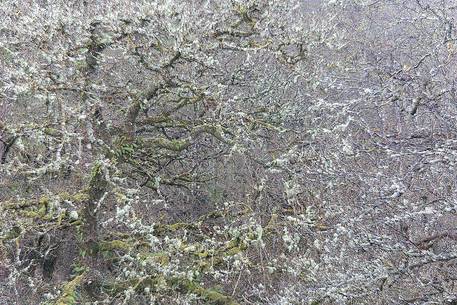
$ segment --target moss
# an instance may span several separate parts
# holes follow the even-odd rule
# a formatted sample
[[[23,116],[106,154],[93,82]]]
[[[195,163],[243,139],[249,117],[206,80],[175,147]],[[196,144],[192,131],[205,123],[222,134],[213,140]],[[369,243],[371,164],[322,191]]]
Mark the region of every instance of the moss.
[[[39,203],[39,207],[38,214],[43,217],[45,216],[48,210],[49,202],[49,198],[44,196],[40,198]]]
[[[177,223],[169,225],[169,228],[171,231],[175,231],[181,229],[190,229],[195,228],[195,226],[194,224],[184,223]]]
[[[204,291],[203,289],[201,296],[205,299],[212,304],[218,304],[222,305],[226,304],[229,305],[233,305],[237,304],[233,299],[225,295],[214,289],[205,289]]]
[[[165,266],[169,264],[170,259],[166,252],[157,252],[159,253],[154,253],[149,256],[154,262],[158,263],[163,266]]]
[[[49,197],[45,196],[41,196],[43,197],[40,197],[39,202],[40,205],[47,205],[49,202]]]
[[[53,218],[54,214],[50,213],[51,204],[49,199],[47,196],[43,196],[36,200],[23,200],[16,202],[8,202],[4,208],[10,210],[16,210],[18,214],[24,217],[29,218],[37,218],[45,220],[49,220]]]
[[[184,293],[194,294],[204,300],[206,304],[217,305],[238,305],[238,303],[232,298],[226,295],[214,288],[205,288],[199,284],[186,278],[179,277],[150,276],[146,277],[143,277],[120,282],[118,281],[107,284],[105,284],[104,289],[111,294],[114,295],[118,294],[128,289],[133,289],[138,293],[142,293],[146,287],[152,288],[152,290],[164,285]]]
[[[223,215],[225,214],[220,211],[213,211],[200,217],[200,220],[212,219],[216,219],[225,216]]]
[[[255,240],[257,237],[256,233],[251,231],[246,234],[247,239],[251,240]]]
[[[273,213],[268,223],[265,228],[265,232],[268,233],[276,229],[278,220],[278,215],[274,213]]]
[[[87,194],[87,202],[92,206],[91,211],[95,202],[98,201],[103,195],[106,187],[108,183],[104,176],[103,167],[102,163],[98,161],[93,166],[91,171],[89,183],[86,190]]]
[[[201,252],[197,252],[196,255],[201,258],[205,258],[209,256],[211,254],[207,251],[199,251]]]
[[[216,249],[203,250],[197,246],[192,250],[188,252],[194,255],[198,259],[195,263],[196,268],[200,271],[204,271],[209,269],[215,266],[225,263],[226,259],[233,256],[243,252],[249,247],[245,242],[238,239],[233,239],[228,242],[220,247]]]
[[[234,238],[236,239],[233,239],[226,243],[224,247],[225,250],[228,250],[232,248],[237,247],[240,243],[240,239],[238,238]]]
[[[118,281],[104,284],[103,289],[107,292],[112,295],[116,295],[125,291],[132,288],[138,293],[144,292],[144,288],[148,287],[152,288],[157,287],[160,283],[164,281],[163,277],[155,277],[149,276],[147,277],[137,278],[131,279],[124,281]]]
[[[32,210],[23,210],[19,211],[19,214],[24,217],[29,218],[41,218],[44,216],[39,213],[39,212]]]
[[[88,200],[89,198],[89,197],[87,193],[88,192],[80,191],[73,194],[66,192],[59,193],[58,196],[62,201],[70,201],[76,203],[80,203]]]
[[[132,247],[129,243],[121,240],[113,240],[111,241],[106,241],[100,242],[99,248],[102,252],[103,251],[122,250],[127,251],[131,249]]]
[[[53,128],[45,128],[44,131],[45,134],[51,136],[56,137],[60,137],[62,135],[61,131],[58,130]]]
[[[165,266],[169,264],[170,259],[168,255],[165,251],[161,252],[158,252],[154,253],[144,252],[140,253],[139,257],[141,261],[152,261],[158,263],[163,266]]]
[[[58,225],[61,225],[64,219],[66,218],[67,214],[65,211],[63,211],[57,216],[57,220],[56,221]]]
[[[77,193],[76,193],[70,197],[70,200],[76,203],[78,203],[83,202],[88,200],[89,198],[88,194],[84,192],[79,192]]]
[[[117,281],[105,284],[103,288],[107,292],[112,295],[116,295],[129,289],[133,289],[138,293],[143,293],[145,288],[151,288],[151,291],[163,289],[159,287],[165,287],[185,293],[190,294],[194,294],[205,301],[205,304],[220,305],[237,305],[238,303],[232,298],[224,294],[217,289],[213,288],[205,288],[196,282],[183,277],[167,277],[162,275],[160,276],[150,276],[131,279],[124,281]],[[168,256],[164,253],[160,252],[161,253],[156,253],[151,256],[145,256],[148,258],[154,257],[161,259],[168,260]]]
[[[70,305],[77,304],[77,289],[81,284],[85,274],[77,275],[74,279],[69,282],[64,286],[63,291],[61,297],[57,300],[56,305]]]
[[[71,224],[73,226],[77,227],[77,228],[83,224],[83,223],[79,218],[78,220],[72,221]]]
[[[20,210],[29,207],[31,207],[37,204],[36,202],[29,200],[21,200],[16,202],[12,201],[8,201],[3,204],[2,204],[4,209],[11,210]]]
[[[50,197],[46,196],[41,196],[38,200],[34,199],[26,200],[25,199],[17,201],[9,201],[4,204],[3,208],[7,210],[16,210],[19,214],[28,218],[41,218],[45,220],[49,220],[56,216],[52,211],[53,206],[52,205]],[[83,202],[89,200],[89,195],[85,192],[78,192],[74,194],[70,194],[66,192],[64,192],[51,197],[60,201],[68,200],[77,203]],[[60,225],[62,218],[63,220],[64,215],[59,214],[58,217],[59,217],[58,221]]]
[[[207,289],[196,283],[187,279],[179,278],[172,278],[168,281],[171,285],[187,293],[191,293],[195,294],[205,300],[207,304],[220,305],[235,305],[239,304],[234,299],[230,297],[225,295],[217,290],[213,288]]]
[[[66,192],[62,192],[58,194],[59,198],[62,200],[71,200],[71,196],[72,196],[70,193]]]
[[[233,247],[225,251],[224,256],[233,256],[243,251],[244,249],[241,247],[235,246],[237,247]]]
[[[153,143],[161,148],[162,148],[178,152],[183,150],[189,146],[191,142],[187,139],[178,139],[170,140],[163,138],[153,139]]]
[[[142,120],[144,121],[140,122],[140,125],[154,125],[162,123],[164,123],[172,121],[172,120],[169,116],[165,115],[160,115],[162,116],[150,117],[149,118]]]
[[[233,145],[232,141],[225,139],[223,135],[224,133],[225,132],[230,133],[225,130],[219,125],[213,125],[206,124],[195,127],[193,131],[192,130],[193,137],[202,133],[206,133],[211,135],[220,141],[226,144]]]
[[[91,176],[90,174],[91,180],[91,182],[98,179],[102,173],[102,164],[99,162],[97,162],[93,167],[91,171]]]

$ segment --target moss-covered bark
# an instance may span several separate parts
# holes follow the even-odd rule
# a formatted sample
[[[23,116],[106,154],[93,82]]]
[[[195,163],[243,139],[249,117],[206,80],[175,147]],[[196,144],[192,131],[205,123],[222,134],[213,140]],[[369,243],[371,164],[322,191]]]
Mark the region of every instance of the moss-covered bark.
[[[73,279],[64,285],[61,295],[56,302],[55,305],[73,305],[78,304],[78,294],[77,290],[79,286],[81,286],[82,283],[84,279],[85,274],[82,274],[77,276]]]

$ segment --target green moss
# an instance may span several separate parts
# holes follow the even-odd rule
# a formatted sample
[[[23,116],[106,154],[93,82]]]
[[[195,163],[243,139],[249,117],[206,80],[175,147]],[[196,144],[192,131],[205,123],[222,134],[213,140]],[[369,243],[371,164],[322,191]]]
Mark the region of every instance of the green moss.
[[[46,214],[48,210],[49,202],[49,198],[45,197],[41,197],[39,201],[39,208],[38,212],[39,216],[44,217]]]
[[[100,162],[96,162],[91,171],[91,176],[90,174],[91,180],[91,182],[98,179],[102,173],[102,166]]]
[[[163,277],[157,276],[159,277],[153,277],[151,276],[149,277],[130,279],[126,281],[118,281],[104,284],[104,290],[112,295],[116,295],[125,291],[132,288],[138,293],[142,293],[146,287],[152,288],[157,287],[160,283],[164,281]]]
[[[201,258],[205,258],[209,256],[210,255],[208,251],[199,251],[201,252],[197,252],[196,255]]]
[[[195,228],[195,226],[194,224],[184,223],[177,223],[169,225],[169,229],[172,231],[174,231],[182,229],[190,229]]]
[[[203,289],[201,296],[205,299],[212,304],[228,305],[232,305],[237,304],[233,299],[225,295],[214,289],[205,289],[204,291]]]
[[[58,225],[61,225],[67,214],[65,211],[63,211],[57,216],[57,220],[56,221]]]
[[[52,203],[51,198],[60,201],[68,200],[77,203],[87,201],[89,198],[88,194],[84,192],[78,192],[74,194],[70,194],[66,192],[64,192],[51,197],[45,196],[40,197],[38,200],[34,199],[26,200],[25,199],[17,201],[9,201],[4,204],[3,208],[7,210],[15,210],[18,214],[27,218],[37,218],[48,221],[53,219],[57,217],[56,221],[60,225],[65,217],[66,215],[61,213],[56,216],[55,210]]]
[[[158,263],[163,266],[165,266],[169,264],[170,259],[166,252],[157,252],[159,253],[154,253],[149,256],[154,262]]]
[[[156,291],[162,287],[167,287],[170,289],[179,291],[183,293],[194,294],[206,302],[204,304],[219,305],[238,305],[238,303],[232,298],[224,294],[217,289],[213,288],[205,288],[196,282],[182,277],[167,277],[162,275],[160,276],[153,276],[130,279],[126,281],[118,281],[105,284],[103,288],[107,292],[112,295],[118,294],[128,289],[133,289],[138,293],[143,293],[146,287],[151,288],[151,291]],[[161,258],[165,257],[163,253],[155,253],[156,257]]]
[[[162,116],[150,117],[148,118],[139,123],[142,125],[154,125],[158,124],[172,121],[172,119],[168,116],[164,115],[160,115]]]
[[[228,248],[224,254],[224,256],[233,256],[243,251],[244,249],[241,247],[240,247],[236,246],[238,247],[233,247],[229,249]]]
[[[58,196],[62,201],[70,201],[76,203],[78,203],[86,201],[90,198],[89,197],[87,193],[88,192],[80,191],[73,194],[66,192],[59,193]]]
[[[196,283],[187,279],[179,278],[173,278],[168,281],[171,285],[187,293],[191,293],[195,294],[205,300],[207,304],[220,305],[239,305],[234,299],[230,297],[225,295],[217,290],[213,288],[207,289]]]
[[[273,213],[268,223],[265,228],[265,232],[268,233],[269,233],[275,230],[278,225],[278,215],[274,213]]]
[[[162,148],[174,151],[181,151],[188,147],[190,143],[188,139],[180,139],[170,140],[163,138],[159,138],[154,140],[154,143],[158,146]]]
[[[45,128],[44,131],[45,134],[51,136],[56,137],[60,137],[62,135],[61,131],[58,130],[53,128]]]
[[[42,196],[41,198],[40,196],[39,203],[41,205],[47,205],[49,202],[49,198],[46,196]]]
[[[104,193],[107,183],[104,176],[102,163],[98,161],[93,165],[91,172],[90,179],[87,190],[88,199],[87,202],[92,205],[101,198]]]
[[[83,223],[82,221],[78,219],[78,220],[73,221],[72,220],[71,225],[77,227],[75,228],[79,228]]]
[[[70,198],[72,202],[78,203],[83,202],[88,200],[89,198],[88,194],[84,192],[79,192],[77,193],[76,193],[72,196]]]
[[[248,245],[244,242],[238,239],[232,239],[224,245],[218,248],[206,250],[201,248],[197,246],[192,250],[188,252],[194,255],[198,259],[194,262],[196,267],[200,271],[204,271],[215,266],[225,263],[226,259],[233,256],[243,252],[248,248]]]
[[[38,212],[34,210],[22,210],[18,212],[20,213],[19,214],[24,217],[29,218],[42,218],[43,216]]]
[[[132,246],[127,242],[120,240],[114,240],[110,241],[104,241],[100,243],[100,245],[99,249],[102,251],[122,250],[126,251],[130,250]]]
[[[37,203],[31,200],[21,200],[16,202],[14,201],[8,201],[2,204],[4,209],[9,210],[19,210],[36,205]]]
[[[57,300],[56,305],[72,305],[77,304],[77,291],[78,286],[80,286],[84,277],[84,274],[83,274],[76,276],[74,279],[69,282],[64,286],[63,291],[61,297]]]
[[[216,219],[224,216],[224,214],[222,212],[218,211],[213,211],[200,217],[200,220],[211,219]]]
[[[43,196],[36,200],[23,200],[16,202],[10,202],[5,205],[5,209],[16,210],[18,214],[24,217],[29,218],[39,218],[44,220],[48,220],[52,219],[54,215],[50,211],[52,206],[50,201],[47,196]]]

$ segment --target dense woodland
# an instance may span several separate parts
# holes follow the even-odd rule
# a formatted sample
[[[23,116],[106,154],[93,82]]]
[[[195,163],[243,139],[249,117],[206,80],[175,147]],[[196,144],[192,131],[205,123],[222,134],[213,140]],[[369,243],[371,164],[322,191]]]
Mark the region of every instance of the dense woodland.
[[[36,305],[111,304],[279,304],[333,305],[338,304],[457,304],[457,83],[457,3],[452,0],[245,0],[1,0],[0,13],[0,304]]]

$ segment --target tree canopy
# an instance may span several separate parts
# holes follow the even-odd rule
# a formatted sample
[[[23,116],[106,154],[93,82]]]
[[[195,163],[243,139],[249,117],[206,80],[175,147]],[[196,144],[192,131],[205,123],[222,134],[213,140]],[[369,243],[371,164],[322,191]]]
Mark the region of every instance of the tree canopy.
[[[457,298],[454,275],[457,256],[455,222],[456,105],[455,100],[455,22],[457,6],[446,0],[215,1],[127,1],[3,0],[0,9],[0,187],[0,304],[418,304],[453,304]]]

